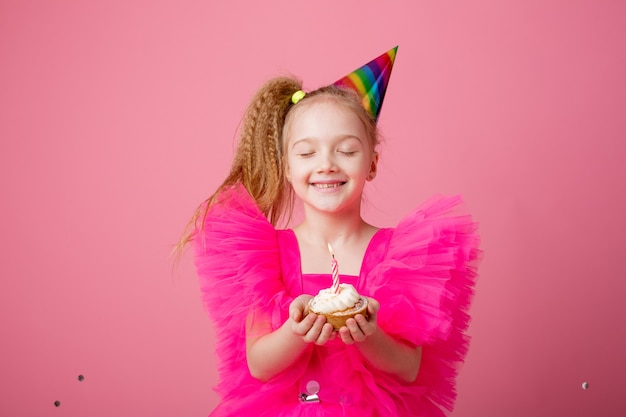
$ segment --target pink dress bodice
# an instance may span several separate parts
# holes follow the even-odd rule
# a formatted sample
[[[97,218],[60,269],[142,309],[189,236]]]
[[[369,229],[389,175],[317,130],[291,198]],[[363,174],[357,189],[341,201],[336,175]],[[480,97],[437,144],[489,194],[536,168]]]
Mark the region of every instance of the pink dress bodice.
[[[250,376],[245,357],[245,322],[253,311],[270,320],[272,328],[277,329],[287,320],[289,303],[302,292],[313,295],[331,284],[330,274],[302,274],[297,240],[292,230],[274,230],[242,186],[237,186],[225,191],[209,210],[202,229],[198,229],[195,236],[195,258],[203,300],[216,329],[219,382],[216,388],[222,400],[210,416],[359,416],[399,417],[418,416],[444,416],[454,405],[456,373],[466,354],[469,340],[465,333],[469,323],[468,311],[476,277],[476,263],[479,252],[476,225],[469,216],[448,214],[460,201],[459,197],[433,199],[419,207],[402,220],[396,228],[380,229],[372,238],[364,256],[359,276],[341,276],[341,281],[353,284],[361,294],[375,298],[381,305],[378,315],[378,327],[393,337],[424,349],[417,381],[407,384],[369,364],[354,345],[345,345],[338,337],[323,346],[312,344],[293,366],[264,384]],[[319,385],[319,402],[303,402],[302,397],[312,380]]]

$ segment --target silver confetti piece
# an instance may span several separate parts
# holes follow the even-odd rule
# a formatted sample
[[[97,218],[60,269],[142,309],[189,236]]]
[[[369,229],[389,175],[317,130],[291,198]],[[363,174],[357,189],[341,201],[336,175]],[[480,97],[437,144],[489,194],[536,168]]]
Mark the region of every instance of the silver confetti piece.
[[[310,380],[306,385],[306,392],[300,394],[300,401],[304,403],[319,403],[321,398],[317,395],[320,389],[320,386],[318,382],[314,380]]]

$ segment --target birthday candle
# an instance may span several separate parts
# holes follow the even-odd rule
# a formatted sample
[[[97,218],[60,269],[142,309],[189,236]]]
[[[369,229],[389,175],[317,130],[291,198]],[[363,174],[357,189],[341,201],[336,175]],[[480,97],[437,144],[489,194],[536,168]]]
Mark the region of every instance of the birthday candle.
[[[331,264],[332,278],[332,292],[336,294],[340,293],[339,292],[339,282],[338,263],[336,259],[335,258],[333,250],[330,244],[328,242],[328,248],[332,258]]]

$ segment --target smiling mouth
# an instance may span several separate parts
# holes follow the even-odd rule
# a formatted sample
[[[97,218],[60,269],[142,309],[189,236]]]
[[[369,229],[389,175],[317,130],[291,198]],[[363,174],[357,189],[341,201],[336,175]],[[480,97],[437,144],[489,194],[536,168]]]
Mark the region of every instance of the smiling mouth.
[[[345,184],[345,182],[340,182],[336,183],[313,183],[312,185],[318,188],[324,189],[337,188]]]

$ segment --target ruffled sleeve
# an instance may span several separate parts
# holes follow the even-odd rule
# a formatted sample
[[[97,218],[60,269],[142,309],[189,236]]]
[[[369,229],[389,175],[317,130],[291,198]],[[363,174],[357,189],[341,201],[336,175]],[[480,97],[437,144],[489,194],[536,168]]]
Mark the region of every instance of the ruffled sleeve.
[[[455,398],[455,381],[458,370],[467,352],[469,339],[466,335],[470,317],[468,313],[477,275],[476,270],[479,256],[477,226],[468,215],[450,215],[450,211],[462,202],[458,197],[436,197],[423,204],[401,221],[393,232],[385,258],[370,271],[367,278],[374,298],[380,301],[379,325],[395,337],[423,347],[422,361],[416,384],[425,391],[422,399],[439,408],[452,410]]]
[[[250,376],[247,366],[245,348],[245,328],[246,318],[253,309],[266,308],[283,288],[280,278],[279,257],[275,229],[267,220],[243,186],[234,186],[221,192],[217,200],[210,208],[200,227],[196,231],[194,239],[195,262],[199,278],[203,302],[213,322],[216,333],[216,351],[218,358],[220,381],[216,389],[223,397],[228,397],[228,391],[236,387],[242,388],[246,385],[258,385],[257,381]]]

